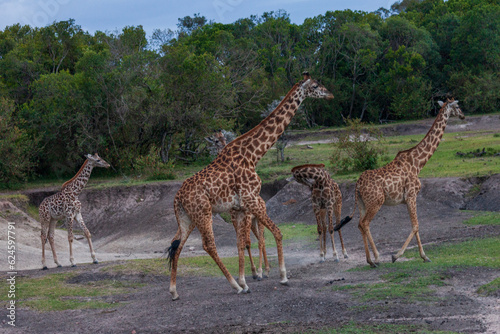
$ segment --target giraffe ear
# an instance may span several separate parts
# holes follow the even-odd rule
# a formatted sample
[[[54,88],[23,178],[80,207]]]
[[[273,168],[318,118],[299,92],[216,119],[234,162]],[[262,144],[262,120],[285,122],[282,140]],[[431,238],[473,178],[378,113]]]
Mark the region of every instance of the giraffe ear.
[[[311,84],[312,80],[310,79],[306,79],[306,80],[302,85],[301,84],[302,88],[306,88]]]
[[[445,104],[444,103],[443,101],[438,101],[439,106],[441,107]]]
[[[303,75],[303,79],[306,80],[310,79],[311,78],[309,72],[307,71],[305,71],[301,74]]]
[[[90,154],[88,154],[85,156],[87,159],[92,158],[92,155]]]

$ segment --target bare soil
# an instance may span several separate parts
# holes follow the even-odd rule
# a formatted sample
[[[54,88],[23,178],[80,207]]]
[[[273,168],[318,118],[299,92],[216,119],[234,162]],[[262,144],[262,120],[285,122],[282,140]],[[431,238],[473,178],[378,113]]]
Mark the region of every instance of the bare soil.
[[[334,262],[329,248],[326,263],[319,263],[318,243],[302,242],[287,243],[284,251],[290,285],[280,286],[278,268],[272,268],[270,277],[258,282],[246,277],[252,293],[237,295],[223,277],[178,277],[177,288],[181,299],[173,302],[168,291],[169,276],[131,274],[118,276],[102,269],[131,258],[161,257],[177,229],[172,207],[173,197],[180,186],[180,182],[168,182],[135,187],[116,187],[103,190],[87,190],[79,197],[83,204],[83,216],[91,232],[98,257],[102,262],[96,265],[91,264],[85,239],[77,241],[76,250],[77,269],[69,267],[66,232],[62,230],[57,231],[56,242],[63,268],[50,267],[48,271],[40,271],[39,226],[20,209],[8,201],[0,201],[0,248],[6,249],[5,225],[14,220],[18,234],[18,277],[40,277],[51,273],[68,272],[78,273],[68,284],[75,284],[105,279],[140,282],[146,284],[132,293],[107,297],[106,301],[117,303],[112,309],[92,309],[40,312],[24,308],[17,308],[16,329],[6,324],[7,308],[0,308],[0,332],[27,333],[299,333],[339,327],[352,322],[360,324],[409,324],[423,326],[428,329],[469,333],[500,333],[500,296],[484,297],[476,293],[477,288],[500,276],[500,268],[473,267],[466,270],[454,268],[447,273],[444,286],[435,288],[435,300],[410,303],[403,298],[363,302],[347,292],[332,290],[337,286],[382,282],[380,275],[390,266],[390,256],[399,249],[410,232],[411,226],[405,206],[383,207],[372,222],[371,231],[381,255],[381,268],[354,272],[348,269],[366,265],[364,250],[357,224],[358,215],[342,230],[349,258]],[[425,246],[500,235],[500,226],[467,226],[462,223],[472,215],[463,209],[500,211],[500,173],[489,177],[466,179],[454,178],[422,179],[423,187],[417,202],[421,237]],[[307,189],[295,182],[266,185],[263,190],[270,217],[278,224],[294,222],[316,225]],[[236,237],[232,226],[217,216],[213,220],[218,251],[221,256],[237,256]],[[196,230],[190,237],[181,257],[204,255],[199,234]],[[354,183],[342,183],[341,188],[344,198],[342,216],[351,214],[354,203]],[[35,205],[54,189],[26,192]],[[276,248],[268,247],[269,256],[276,257]],[[7,271],[3,260],[0,269]],[[416,247],[413,240],[409,247]],[[338,251],[340,246],[336,237]]]

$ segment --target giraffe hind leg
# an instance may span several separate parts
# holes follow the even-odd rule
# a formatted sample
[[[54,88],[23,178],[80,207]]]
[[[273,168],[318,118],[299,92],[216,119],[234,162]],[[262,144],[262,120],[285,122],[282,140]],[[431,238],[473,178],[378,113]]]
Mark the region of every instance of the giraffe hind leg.
[[[58,261],[56,252],[54,239],[55,233],[55,228],[57,221],[53,220],[50,221],[48,236],[48,240],[50,244],[53,256],[53,259],[57,267],[62,267],[60,263]]]
[[[167,261],[169,265],[171,271],[169,293],[170,291],[173,300],[180,299],[176,289],[176,279],[178,260],[183,247],[188,238],[190,234],[193,230],[195,226],[187,216],[185,213],[176,213],[178,224],[178,229],[172,241],[170,246],[167,251]]]
[[[82,229],[89,245],[90,253],[94,264],[98,264],[98,260],[96,259],[96,255],[93,249],[93,247],[91,239],[91,234],[87,227],[86,226],[83,220],[81,213],[79,212],[76,216],[76,220],[79,222]]]

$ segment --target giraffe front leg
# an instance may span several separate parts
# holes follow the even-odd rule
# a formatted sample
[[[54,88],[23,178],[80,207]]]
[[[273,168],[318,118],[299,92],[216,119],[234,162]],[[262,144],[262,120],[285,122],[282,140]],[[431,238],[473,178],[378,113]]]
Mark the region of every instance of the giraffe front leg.
[[[280,274],[281,279],[280,284],[284,285],[288,285],[288,279],[286,274],[286,270],[283,253],[282,234],[278,227],[274,223],[267,214],[264,200],[259,196],[255,202],[251,200],[247,202],[247,207],[260,223],[270,230],[274,237],[277,247],[277,251]]]
[[[74,238],[73,231],[73,218],[69,218],[66,220],[68,231],[68,236],[69,248],[70,262],[72,267],[76,267],[76,265],[74,260],[73,251],[72,247]]]
[[[339,190],[334,207],[334,213],[336,221],[336,226],[339,226],[341,222],[341,218],[342,198]],[[340,228],[338,231],[339,239],[341,244],[342,252],[344,258],[348,258],[348,256],[344,243],[342,235]],[[332,240],[333,243],[334,241],[334,231],[333,222],[332,220],[329,227]]]
[[[339,262],[339,257],[337,253],[334,240],[333,221],[332,212],[333,214],[333,209],[329,209],[328,212],[329,223],[328,230],[331,238],[333,253],[334,258],[335,258],[334,262]]]
[[[313,210],[315,214],[316,218],[317,226],[317,230],[319,242],[320,254],[320,263],[321,263],[325,262],[324,241],[324,234],[322,210],[318,206],[313,204]]]
[[[416,196],[412,196],[411,198],[407,198],[407,207],[410,217],[412,225],[412,230],[410,234],[401,249],[397,253],[396,255],[392,255],[392,262],[394,263],[399,257],[403,255],[403,254],[410,242],[414,235],[416,237],[419,250],[421,258],[426,262],[430,262],[430,260],[424,253],[419,234],[418,235],[419,230],[419,226],[417,217],[416,204]]]
[[[84,222],[82,216],[80,212],[78,212],[76,216],[76,220],[79,222],[81,227],[88,242],[91,256],[94,264],[98,264],[98,260],[96,259],[96,255],[93,249],[93,247],[91,239],[91,234]]]
[[[47,240],[48,224],[49,223],[45,223],[42,221],[41,235],[42,249],[42,270],[46,270],[49,268],[46,266],[45,251],[45,244]]]

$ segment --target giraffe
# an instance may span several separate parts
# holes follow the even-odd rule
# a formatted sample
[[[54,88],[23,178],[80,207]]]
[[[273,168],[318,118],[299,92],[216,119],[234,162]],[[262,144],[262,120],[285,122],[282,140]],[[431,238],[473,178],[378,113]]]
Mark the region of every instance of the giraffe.
[[[379,263],[379,254],[377,250],[370,231],[369,224],[383,204],[390,206],[406,203],[412,225],[412,230],[402,247],[392,258],[392,262],[396,261],[404,252],[414,235],[418,245],[420,255],[424,262],[430,262],[429,258],[425,255],[419,234],[419,229],[416,206],[416,199],[421,187],[421,183],[418,174],[436,150],[439,144],[450,116],[458,116],[461,120],[465,117],[458,105],[458,101],[448,99],[446,102],[438,101],[441,108],[433,124],[427,134],[416,146],[398,153],[392,162],[378,169],[363,172],[356,183],[355,194],[355,205],[351,215],[344,218],[334,229],[338,230],[353,218],[357,202],[360,213],[360,221],[358,227],[362,235],[367,261],[371,267],[376,267]],[[368,245],[369,241],[374,257],[374,261],[371,260]]]
[[[63,184],[60,191],[44,199],[39,207],[39,213],[41,224],[42,260],[43,270],[47,269],[45,258],[45,244],[48,238],[52,251],[54,261],[59,268],[62,265],[58,262],[54,242],[54,232],[57,221],[64,218],[66,219],[66,225],[68,229],[68,238],[69,244],[70,260],[72,267],[76,266],[74,259],[72,250],[73,236],[73,223],[75,220],[80,223],[89,245],[91,255],[94,265],[98,263],[92,244],[91,235],[84,223],[81,213],[81,203],[77,198],[87,183],[94,167],[102,167],[107,168],[111,166],[96,154],[92,155],[88,154],[85,161],[75,176]]]
[[[309,73],[303,72],[303,80],[294,85],[275,110],[255,127],[226,145],[212,163],[193,176],[185,180],[174,199],[174,209],[178,225],[178,229],[169,248],[168,257],[171,269],[170,291],[173,300],[177,300],[179,296],[176,289],[176,278],[178,258],[189,235],[196,226],[200,232],[204,249],[213,259],[219,267],[230,284],[238,293],[249,292],[244,275],[244,249],[250,247],[250,227],[252,215],[262,224],[271,231],[276,241],[281,283],[287,286],[288,280],[283,255],[281,231],[267,215],[264,201],[259,195],[261,187],[261,181],[255,170],[256,165],[262,157],[279,138],[291,120],[302,101],[307,97],[332,99],[333,95],[324,87],[310,77]],[[226,212],[231,210],[240,230],[238,234],[239,284],[231,275],[218,256],[216,249],[212,225],[212,213]]]
[[[326,233],[327,229],[326,218],[328,214],[328,229],[331,239],[333,250],[333,255],[335,258],[335,262],[339,262],[334,240],[334,236],[333,215],[335,215],[336,225],[340,224],[341,211],[342,205],[342,195],[339,186],[333,180],[324,168],[325,164],[307,164],[294,167],[292,170],[293,177],[296,181],[309,187],[311,191],[311,196],[313,208],[316,218],[320,244],[320,262],[324,262],[326,254]],[[340,229],[338,232],[344,258],[348,258]]]
[[[216,130],[212,135],[212,136],[204,138],[211,144],[214,145],[215,150],[215,154],[219,154],[222,150],[227,144],[226,138],[222,130]]]
[[[252,277],[260,281],[264,277],[268,277],[270,270],[270,266],[267,258],[267,254],[265,249],[264,234],[264,224],[259,224],[257,219],[252,215],[252,220],[251,229],[257,239],[258,239],[259,245],[263,245],[259,249],[259,267],[258,271],[253,261],[250,247],[247,249],[249,257],[252,273]],[[217,155],[218,155],[227,144],[227,139],[222,130],[217,130],[209,137],[204,138],[215,147]],[[239,229],[237,218],[237,214],[234,210],[230,210],[232,223],[235,230],[238,235]],[[262,264],[262,260],[264,260],[265,266],[265,273],[263,276]]]

